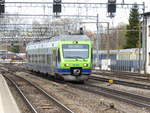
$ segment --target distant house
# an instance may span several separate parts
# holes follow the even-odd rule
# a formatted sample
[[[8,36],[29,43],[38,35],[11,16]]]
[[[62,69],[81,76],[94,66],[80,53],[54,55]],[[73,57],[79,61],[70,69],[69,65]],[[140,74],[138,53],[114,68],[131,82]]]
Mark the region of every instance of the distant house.
[[[18,55],[9,51],[5,50],[0,50],[0,59],[5,60],[23,60],[23,57],[21,57]]]
[[[26,59],[26,53],[17,53],[16,55],[24,59]]]
[[[7,54],[7,51],[5,50],[0,50],[0,59],[3,55]]]
[[[7,54],[2,56],[1,58],[4,60],[8,59],[13,60],[22,60],[24,59],[20,57],[15,54],[8,54],[10,53]]]

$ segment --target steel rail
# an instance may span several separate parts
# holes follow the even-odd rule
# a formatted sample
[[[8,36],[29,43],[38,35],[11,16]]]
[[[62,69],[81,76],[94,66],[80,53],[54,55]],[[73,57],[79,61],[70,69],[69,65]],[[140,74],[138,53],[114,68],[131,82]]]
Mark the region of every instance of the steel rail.
[[[75,88],[79,88],[79,89],[93,93],[95,93],[101,95],[105,95],[103,96],[114,98],[125,102],[130,103],[137,106],[144,107],[150,109],[150,98],[139,95],[134,94],[125,92],[124,91],[120,91],[112,89],[99,86],[92,85],[88,84],[82,85],[69,84],[68,82],[68,85]],[[95,87],[96,89],[96,90],[94,89]],[[23,77],[22,79],[24,79]],[[89,87],[86,87],[87,86]]]
[[[98,71],[100,72],[91,72],[94,74],[100,74],[108,76],[116,77],[120,78],[129,79],[129,78],[139,81],[144,81],[148,82],[148,79],[144,78],[139,78],[140,76],[139,77],[137,76],[132,76],[132,73],[130,77],[129,73],[128,75],[126,74],[120,73],[122,72],[118,73],[120,72],[117,73],[109,72],[110,73],[106,72],[102,72]],[[141,77],[142,77],[143,76],[141,76]]]
[[[113,84],[125,85],[126,86],[138,88],[146,89],[150,90],[150,85],[143,84],[131,82],[128,82],[126,81],[113,79]],[[89,76],[89,79],[96,80],[104,82],[109,82],[110,79],[109,78],[101,77],[91,76],[93,75]]]
[[[136,76],[147,77],[145,74],[143,74],[135,72],[129,72],[123,71],[119,71],[115,70],[117,71],[113,70],[109,71],[108,69],[108,71],[104,70],[92,70],[95,72],[106,72],[117,73],[115,74],[120,73],[121,73],[125,75],[129,75],[129,74],[133,76]]]
[[[14,75],[17,77],[27,82],[38,90],[47,97],[54,102],[60,107],[67,113],[75,113],[73,111],[59,101],[55,98],[49,94],[41,88],[27,80],[17,75]]]
[[[125,101],[124,102],[132,104],[137,106],[142,107],[149,109],[150,109],[150,98],[137,95],[121,91],[116,90],[103,87],[92,85],[87,84],[85,85],[89,87],[86,87],[82,85],[74,85],[70,84],[70,86],[76,88],[86,91],[100,95],[102,95],[108,97],[117,99],[121,101]],[[97,88],[96,90],[93,88]]]
[[[34,113],[39,113],[37,111],[27,98],[18,86],[14,81],[7,77],[8,76],[2,75],[13,84],[19,93],[25,101],[30,108],[30,110]]]
[[[40,91],[50,99],[52,100],[59,106],[64,110],[67,112],[65,113],[75,113],[73,111],[59,101],[55,98],[47,93],[46,91],[39,87],[35,85],[29,81],[21,77],[19,77],[25,80],[29,83]]]

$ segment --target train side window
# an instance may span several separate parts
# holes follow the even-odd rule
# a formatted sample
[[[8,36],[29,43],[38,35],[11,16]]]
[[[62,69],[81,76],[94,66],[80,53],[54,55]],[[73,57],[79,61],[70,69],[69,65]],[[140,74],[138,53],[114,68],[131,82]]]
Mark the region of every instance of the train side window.
[[[39,53],[39,65],[41,62],[41,55]]]
[[[36,55],[34,53],[34,63],[36,63]]]
[[[50,57],[51,56],[47,55],[47,64],[50,64]]]
[[[43,64],[42,53],[41,55],[41,64]]]
[[[149,54],[149,66],[150,64],[150,52]]]
[[[47,55],[45,53],[45,64],[47,64]]]
[[[42,63],[45,64],[45,62],[44,53],[42,56]],[[44,51],[43,50],[43,52],[44,52]]]
[[[40,55],[40,64],[42,64],[42,55]]]
[[[30,61],[32,64],[32,53],[30,56]]]
[[[43,55],[41,53],[41,64],[43,64]]]
[[[43,64],[45,64],[45,55],[43,53]]]
[[[148,27],[148,33],[149,31],[148,35],[150,36],[150,24]]]
[[[37,65],[39,62],[39,55],[37,53]]]
[[[35,63],[35,55],[33,53],[33,63]]]
[[[33,63],[33,53],[31,56],[31,63]]]
[[[33,63],[33,55],[31,53],[31,63]]]
[[[36,56],[36,61],[38,65],[38,53]]]
[[[30,55],[28,53],[28,59],[27,57],[29,64],[31,62],[30,59]]]

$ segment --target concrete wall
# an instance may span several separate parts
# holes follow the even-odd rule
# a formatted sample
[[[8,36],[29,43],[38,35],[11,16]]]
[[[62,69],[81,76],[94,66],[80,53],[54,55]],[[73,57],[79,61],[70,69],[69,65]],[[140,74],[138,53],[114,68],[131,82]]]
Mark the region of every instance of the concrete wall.
[[[20,111],[17,105],[15,99],[14,101],[14,97],[13,97],[9,88],[5,80],[1,74],[0,75],[0,113],[20,113]]]

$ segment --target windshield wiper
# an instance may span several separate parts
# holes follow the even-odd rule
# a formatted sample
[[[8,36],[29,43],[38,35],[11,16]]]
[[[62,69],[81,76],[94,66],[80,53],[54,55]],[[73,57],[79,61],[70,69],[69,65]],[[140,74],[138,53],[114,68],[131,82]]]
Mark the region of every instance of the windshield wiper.
[[[66,58],[70,58],[79,59],[77,58],[81,59],[85,59],[85,58],[78,56],[75,56],[71,57],[64,57]]]
[[[75,58],[77,58],[84,59],[84,58],[79,56],[75,56]]]
[[[67,58],[76,58],[74,57],[64,57]]]

